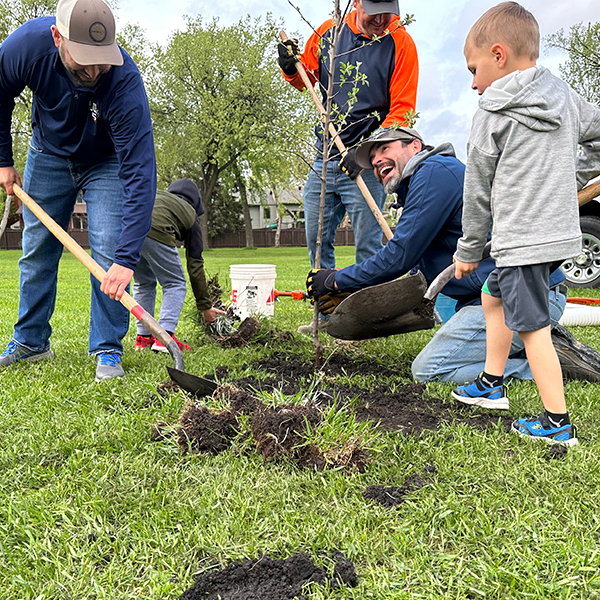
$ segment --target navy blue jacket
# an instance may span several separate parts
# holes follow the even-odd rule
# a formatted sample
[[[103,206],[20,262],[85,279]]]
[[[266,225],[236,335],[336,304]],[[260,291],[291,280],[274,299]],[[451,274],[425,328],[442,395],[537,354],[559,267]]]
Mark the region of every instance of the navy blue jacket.
[[[124,65],[112,67],[94,88],[75,87],[65,71],[52,37],[51,25],[55,24],[55,17],[41,17],[27,22],[8,37],[0,46],[0,167],[13,166],[11,133],[10,129],[14,100],[27,86],[33,93],[31,120],[33,128],[32,142],[45,153],[64,158],[80,161],[101,161],[116,155],[119,163],[119,176],[124,188],[122,231],[114,259],[115,263],[133,269],[139,258],[139,251],[151,224],[152,209],[156,193],[156,165],[150,115],[146,94],[140,74],[134,62],[123,49]]]
[[[462,198],[465,167],[455,156],[451,144],[444,144],[431,151],[424,151],[413,157],[404,170],[402,179],[396,191],[399,201],[404,207],[393,237],[379,252],[363,262],[347,267],[336,272],[335,281],[340,291],[353,291],[392,280],[412,271],[421,270],[429,285],[444,268],[451,264],[458,240],[462,235]],[[442,290],[444,294],[457,300],[457,310],[466,305],[481,304],[481,287],[495,266],[493,259],[489,258],[480,263],[478,269],[467,277],[459,280],[453,278]],[[550,285],[554,285],[565,279],[563,273],[558,270],[552,274]]]

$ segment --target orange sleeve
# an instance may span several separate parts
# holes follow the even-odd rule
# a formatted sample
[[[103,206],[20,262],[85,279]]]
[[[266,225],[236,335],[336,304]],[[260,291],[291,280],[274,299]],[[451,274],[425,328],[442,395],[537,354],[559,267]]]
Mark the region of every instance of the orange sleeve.
[[[313,85],[314,85],[318,77],[319,59],[319,49],[322,36],[335,24],[334,19],[330,19],[322,24],[310,37],[306,43],[304,51],[301,56],[301,61],[305,68],[309,78]],[[284,78],[298,90],[304,90],[305,86],[298,72],[292,76],[288,76],[282,71]]]
[[[417,50],[413,39],[403,28],[399,28],[393,35],[395,46],[395,66],[390,85],[390,110],[381,127],[387,127],[396,123],[400,125],[405,124],[405,115],[407,111],[416,109],[416,100],[419,70]]]

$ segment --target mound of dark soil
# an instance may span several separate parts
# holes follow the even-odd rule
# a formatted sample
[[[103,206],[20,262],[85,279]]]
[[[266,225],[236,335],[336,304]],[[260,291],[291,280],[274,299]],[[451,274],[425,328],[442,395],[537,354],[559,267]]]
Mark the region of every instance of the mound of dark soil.
[[[307,596],[302,594],[303,587],[307,584],[312,583],[323,585],[327,579],[326,572],[314,564],[310,557],[302,552],[287,559],[273,560],[267,557],[233,563],[221,570],[203,573],[198,576],[193,586],[181,595],[180,600],[307,600]],[[357,579],[353,564],[340,553],[333,555],[337,560],[332,581],[335,588],[344,585],[356,585]]]
[[[236,428],[237,421],[233,411],[214,412],[205,407],[190,405],[182,413],[179,418],[178,445],[185,451],[190,450],[200,453],[208,452],[216,454],[228,448],[238,432]]]
[[[283,455],[294,455],[298,447],[304,442],[307,431],[307,426],[314,427],[322,421],[322,416],[319,410],[314,406],[302,406],[286,404],[275,407],[262,406],[253,413],[250,419],[250,428],[254,438],[258,452],[267,460],[273,460]]]
[[[245,346],[250,340],[252,340],[258,331],[260,323],[255,317],[249,317],[242,321],[236,331],[230,335],[218,336],[214,338],[223,348],[232,348]]]
[[[393,393],[382,387],[370,392],[361,389],[357,394],[357,390],[352,388],[354,394],[359,396],[358,404],[355,408],[356,415],[361,420],[371,420],[377,423],[384,429],[390,431],[402,431],[408,433],[419,433],[425,430],[435,430],[443,423],[465,423],[472,427],[482,430],[496,425],[500,419],[506,429],[510,428],[511,418],[494,413],[477,413],[456,403],[446,403],[441,399],[433,397],[427,398],[422,397],[426,386],[420,384],[409,384],[398,387]]]

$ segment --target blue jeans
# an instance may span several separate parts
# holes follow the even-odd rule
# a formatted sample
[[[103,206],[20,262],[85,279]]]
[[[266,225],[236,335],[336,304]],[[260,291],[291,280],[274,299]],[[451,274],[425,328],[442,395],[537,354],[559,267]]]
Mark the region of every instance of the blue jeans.
[[[357,263],[369,258],[382,248],[382,229],[374,216],[356,182],[351,180],[341,169],[338,161],[329,161],[327,167],[327,180],[320,268],[335,268],[334,242],[337,228],[348,211],[355,237],[355,259]],[[304,189],[304,206],[307,244],[312,268],[316,267],[315,262],[321,189],[322,158],[317,158],[310,173]],[[382,210],[385,202],[386,195],[381,184],[376,179],[373,170],[365,170],[361,174],[378,207]]]
[[[133,288],[134,298],[150,315],[154,316],[156,300],[156,282],[160,284],[163,292],[160,313],[159,323],[166,331],[174,333],[183,307],[186,293],[186,281],[178,250],[148,237],[146,237],[141,250],[141,256],[134,273],[134,283]],[[150,334],[139,320],[137,326],[137,334],[146,336]]]
[[[111,266],[121,231],[123,188],[118,176],[118,163],[114,156],[102,162],[85,162],[65,159],[44,153],[30,145],[24,176],[23,189],[66,231],[78,195],[82,193],[87,205],[89,237],[92,257],[106,270]],[[49,322],[55,308],[58,266],[64,247],[28,208],[24,207],[23,255],[19,261],[20,275],[20,296],[18,320],[14,329],[14,341],[34,351],[42,351],[49,348],[52,329]],[[90,354],[108,351],[123,353],[122,341],[129,327],[129,312],[122,304],[111,299],[100,291],[100,283],[92,276],[92,286],[89,343]]]
[[[486,339],[485,318],[482,306],[465,306],[439,329],[433,338],[415,359],[412,365],[413,377],[418,381],[443,381],[461,384],[470,383],[484,371],[486,351]],[[525,354],[524,345],[518,334],[514,332],[509,358],[505,368],[504,377],[530,381],[533,377]],[[556,327],[565,307],[567,297],[555,288],[549,291],[549,308],[552,327]]]

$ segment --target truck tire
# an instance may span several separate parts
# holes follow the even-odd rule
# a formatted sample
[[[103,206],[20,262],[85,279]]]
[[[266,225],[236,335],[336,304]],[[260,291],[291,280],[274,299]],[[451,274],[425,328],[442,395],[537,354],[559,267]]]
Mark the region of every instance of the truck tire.
[[[582,233],[582,253],[574,258],[564,261],[561,267],[566,277],[565,283],[570,287],[583,288],[595,288],[600,287],[600,217],[589,215],[580,217],[580,222]]]

